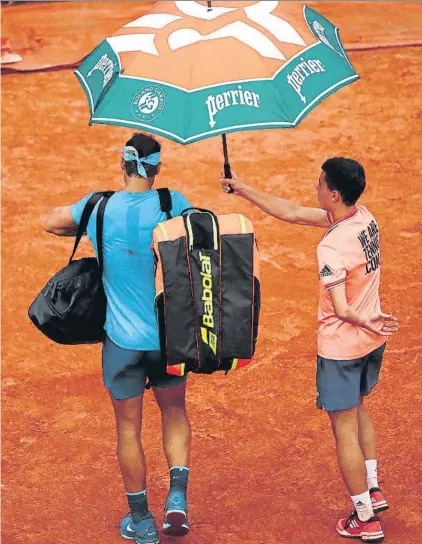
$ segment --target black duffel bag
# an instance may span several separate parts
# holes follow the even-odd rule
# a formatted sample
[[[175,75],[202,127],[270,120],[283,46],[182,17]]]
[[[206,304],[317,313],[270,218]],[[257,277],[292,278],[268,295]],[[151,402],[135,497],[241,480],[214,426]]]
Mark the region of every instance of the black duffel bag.
[[[103,251],[102,242],[104,211],[108,200],[114,192],[108,191],[94,193],[87,202],[82,214],[72,254],[68,265],[62,269],[52,277],[32,303],[28,312],[30,319],[39,330],[46,336],[57,343],[71,345],[97,343],[102,342],[104,337],[104,326],[106,314],[106,298],[102,282],[103,264]],[[98,201],[100,201],[97,212],[96,225],[98,261],[95,257],[83,258],[79,260],[73,260],[76,251],[80,241],[86,230],[89,219]]]

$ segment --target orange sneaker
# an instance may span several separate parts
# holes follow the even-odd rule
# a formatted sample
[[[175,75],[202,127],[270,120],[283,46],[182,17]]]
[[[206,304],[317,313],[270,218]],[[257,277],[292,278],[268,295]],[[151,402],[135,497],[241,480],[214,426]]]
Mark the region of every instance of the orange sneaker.
[[[386,510],[389,508],[388,504],[379,488],[371,488],[369,491],[371,499],[373,509],[374,513],[378,513]]]
[[[336,530],[339,535],[349,538],[359,538],[364,542],[381,542],[384,538],[384,534],[382,530],[379,518],[375,516],[364,522],[359,519],[356,510],[347,518],[340,519],[336,526]]]

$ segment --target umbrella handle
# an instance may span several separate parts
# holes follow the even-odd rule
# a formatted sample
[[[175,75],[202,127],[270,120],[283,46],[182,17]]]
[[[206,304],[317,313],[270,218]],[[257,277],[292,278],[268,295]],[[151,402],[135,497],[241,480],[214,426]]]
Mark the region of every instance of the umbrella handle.
[[[222,136],[223,143],[224,163],[224,177],[227,179],[232,179],[232,176],[230,164],[228,160],[228,156],[227,143],[226,136],[224,133]],[[234,193],[234,190],[231,185],[228,193]]]

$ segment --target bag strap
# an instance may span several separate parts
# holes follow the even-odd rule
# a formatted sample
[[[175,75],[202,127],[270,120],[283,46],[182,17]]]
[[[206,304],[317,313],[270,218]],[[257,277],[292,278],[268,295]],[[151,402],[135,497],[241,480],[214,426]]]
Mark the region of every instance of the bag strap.
[[[203,213],[207,213],[211,215],[217,223],[218,225],[218,220],[216,214],[210,210],[202,208],[196,207],[190,207],[183,210],[182,209],[181,215],[183,216],[187,215],[187,212],[194,211],[200,212]]]
[[[212,226],[213,242],[214,250],[220,250],[220,235],[219,222],[217,216],[210,210],[202,208],[194,207],[184,209],[181,213],[187,235],[189,251],[193,249],[195,245],[194,242],[195,231],[198,229],[199,225],[194,218],[195,214],[193,213],[189,214],[190,211],[194,212],[198,212],[196,215],[205,214],[209,215],[212,220]],[[192,219],[196,225],[194,226],[192,223]]]
[[[81,239],[85,232],[91,215],[96,205],[104,193],[100,192],[96,192],[89,198],[85,205],[78,228],[78,229],[73,249],[71,256],[69,260],[69,265],[71,262],[75,254]]]
[[[96,238],[97,244],[98,262],[101,273],[103,270],[103,246],[102,242],[103,238],[103,232],[104,216],[105,208],[109,199],[114,193],[113,191],[110,191],[102,193],[103,197],[99,205],[96,218]]]
[[[166,216],[168,220],[172,218],[171,212],[172,208],[172,201],[170,192],[168,188],[160,188],[156,190],[158,194],[160,202],[160,207],[162,212],[166,213]]]

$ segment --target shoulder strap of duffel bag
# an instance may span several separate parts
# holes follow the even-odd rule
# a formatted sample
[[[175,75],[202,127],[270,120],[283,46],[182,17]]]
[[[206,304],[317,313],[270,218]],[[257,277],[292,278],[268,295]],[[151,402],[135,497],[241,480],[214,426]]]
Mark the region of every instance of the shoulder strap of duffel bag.
[[[166,213],[166,216],[168,220],[172,218],[171,212],[172,208],[172,201],[170,192],[168,188],[160,188],[156,190],[158,194],[160,202],[160,207],[162,212]]]
[[[97,245],[98,261],[99,267],[102,273],[103,267],[103,242],[102,244],[103,236],[103,232],[104,214],[105,208],[109,199],[115,192],[110,191],[102,193],[103,197],[99,205],[96,218],[96,235]]]
[[[71,262],[75,254],[79,244],[82,237],[85,233],[91,215],[96,205],[101,198],[105,196],[104,200],[108,200],[113,193],[114,195],[114,191],[105,191],[92,194],[85,205],[78,228],[78,229],[73,249],[71,256],[69,260],[69,265]]]

